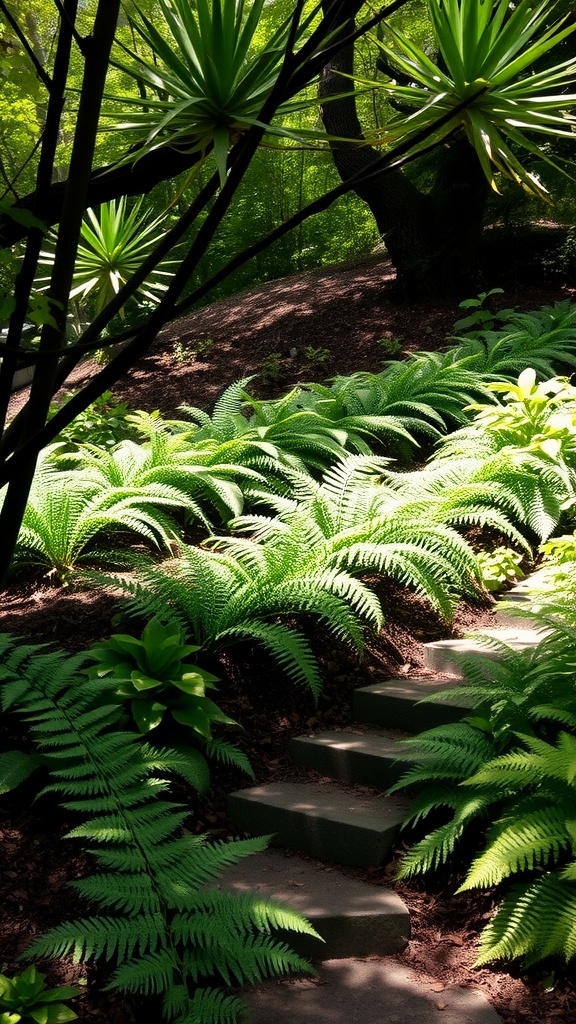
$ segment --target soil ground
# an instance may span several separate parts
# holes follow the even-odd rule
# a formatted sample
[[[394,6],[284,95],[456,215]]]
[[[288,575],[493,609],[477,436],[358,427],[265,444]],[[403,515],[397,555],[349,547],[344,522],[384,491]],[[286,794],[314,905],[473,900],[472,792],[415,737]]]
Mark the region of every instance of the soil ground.
[[[260,373],[253,386],[263,395],[284,391],[294,383],[362,370],[380,370],[395,341],[407,352],[442,347],[461,311],[449,306],[399,306],[392,297],[392,268],[379,256],[362,261],[305,273],[251,290],[203,309],[165,331],[150,352],[114,390],[114,394],[134,407],[175,415],[182,403],[209,409],[226,385],[239,378]],[[313,638],[324,676],[324,691],[317,707],[285,683],[258,650],[246,649],[221,661],[219,702],[233,718],[249,727],[236,741],[247,751],[259,782],[291,772],[287,752],[290,736],[309,728],[342,728],[350,718],[350,690],[383,675],[416,674],[422,671],[422,642],[452,636],[490,620],[489,605],[461,606],[451,624],[442,623],[423,603],[396,587],[386,586],[381,593],[387,623],[381,636],[370,642],[362,665],[319,633]],[[412,912],[413,938],[403,958],[420,973],[423,985],[461,984],[482,988],[507,1024],[576,1023],[576,987],[564,978],[549,992],[538,977],[515,977],[496,971],[472,971],[477,936],[492,911],[492,897],[455,897],[447,879],[424,887],[402,885],[400,892]],[[0,884],[3,924],[0,939],[0,970],[15,971],[15,957],[35,934],[75,913],[74,898],[65,883],[88,870],[82,849],[60,839],[71,823],[46,799],[32,805],[33,785],[4,798],[0,806],[0,839],[3,856]],[[72,653],[115,631],[111,621],[116,610],[109,598],[82,587],[58,587],[48,578],[15,582],[0,601],[0,629],[37,642],[53,642]],[[87,993],[80,998],[80,1019],[94,1024],[128,1024],[145,1020],[138,1002],[99,992],[98,971],[89,969]],[[210,798],[190,800],[194,831],[226,836],[225,799],[230,789],[244,783],[238,773],[213,768]],[[500,305],[531,309],[574,295],[568,288],[532,283],[528,288],[507,292],[498,299]],[[49,966],[51,979],[73,983],[77,968]],[[76,385],[99,368],[90,360],[75,372]],[[390,870],[367,873],[373,884],[390,884]],[[17,731],[0,739],[5,750],[18,742]],[[26,397],[19,392],[11,403],[14,412]]]

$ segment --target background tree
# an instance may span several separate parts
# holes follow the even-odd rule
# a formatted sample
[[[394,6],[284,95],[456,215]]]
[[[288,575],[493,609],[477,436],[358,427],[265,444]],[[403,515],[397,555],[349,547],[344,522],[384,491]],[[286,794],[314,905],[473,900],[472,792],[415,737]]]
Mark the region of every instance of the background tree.
[[[427,0],[437,58],[436,65],[416,43],[387,22],[383,29],[378,68],[385,76],[381,86],[395,107],[395,115],[381,132],[367,132],[372,139],[405,137],[425,124],[432,129],[438,116],[453,108],[454,118],[445,122],[435,138],[443,146],[436,160],[433,179],[423,185],[400,171],[387,175],[385,183],[373,175],[355,191],[369,205],[395,266],[405,294],[456,294],[472,289],[476,273],[486,205],[495,170],[506,175],[537,196],[546,194],[530,167],[530,158],[547,149],[532,133],[544,133],[545,139],[572,135],[574,119],[564,112],[575,103],[576,62],[560,48],[576,27],[573,15],[566,26],[554,21],[556,5],[544,0],[536,5],[526,0],[513,7],[505,0],[445,0]],[[359,118],[356,95],[334,99],[342,90],[342,83],[354,77],[354,46],[344,45],[325,68],[320,85],[324,123],[331,137],[334,161],[343,180],[373,165],[379,152],[370,145],[359,146],[341,139],[366,141]],[[468,106],[457,108],[475,90],[478,97]],[[558,49],[559,63],[552,66],[549,51]],[[523,147],[529,151],[528,163],[517,155]],[[350,21],[342,31],[350,36],[353,27]],[[324,0],[324,10],[329,11],[333,0]]]

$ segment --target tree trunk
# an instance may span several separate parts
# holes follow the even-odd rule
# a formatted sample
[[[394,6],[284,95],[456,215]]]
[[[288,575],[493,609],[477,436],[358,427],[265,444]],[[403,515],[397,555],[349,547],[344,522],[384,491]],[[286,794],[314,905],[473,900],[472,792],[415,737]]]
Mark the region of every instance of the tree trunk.
[[[478,279],[478,260],[487,185],[474,151],[463,135],[450,140],[443,148],[440,168],[433,188],[427,193],[420,191],[401,170],[379,175],[355,187],[354,191],[370,208],[396,271],[399,293],[408,301],[427,295],[451,297],[472,292]],[[367,171],[378,157],[378,151],[366,144],[353,95],[337,99],[330,98],[349,88],[353,73],[354,51],[351,45],[342,49],[325,68],[319,85],[324,126],[330,135],[360,142],[334,140],[331,144],[332,155],[340,177],[346,182],[356,172]],[[344,27],[346,33],[353,31],[353,22]],[[330,7],[331,0],[325,0],[325,9]]]

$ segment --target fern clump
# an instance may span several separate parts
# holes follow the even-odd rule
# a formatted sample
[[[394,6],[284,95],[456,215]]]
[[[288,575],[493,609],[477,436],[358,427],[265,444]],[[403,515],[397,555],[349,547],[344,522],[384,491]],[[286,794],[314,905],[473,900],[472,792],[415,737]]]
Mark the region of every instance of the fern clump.
[[[463,840],[474,841],[485,832],[485,844],[477,853],[458,891],[504,886],[516,877],[523,880],[504,894],[497,914],[482,936],[478,963],[517,958],[528,964],[553,956],[569,961],[576,955],[576,934],[573,923],[576,900],[576,838],[573,825],[576,815],[576,700],[574,682],[576,625],[573,602],[553,603],[540,613],[541,625],[549,630],[534,651],[518,653],[499,645],[497,661],[463,660],[464,685],[442,692],[472,711],[459,723],[430,730],[405,742],[402,758],[412,765],[392,790],[415,786],[419,789],[404,824],[416,827],[439,810],[445,820],[409,849],[400,866],[400,877],[411,877],[447,864],[458,850],[467,853]]]
[[[169,798],[169,777],[178,770],[170,751],[153,750],[128,728],[122,708],[114,701],[102,701],[106,680],[86,680],[83,656],[69,657],[30,646],[17,646],[3,634],[0,643],[3,711],[18,712],[27,722],[35,745],[51,772],[45,792],[56,794],[64,807],[80,820],[67,836],[85,841],[98,869],[93,875],[71,884],[80,894],[97,905],[93,915],[62,923],[34,940],[25,957],[72,956],[77,963],[103,958],[113,971],[107,987],[161,998],[165,1018],[184,1024],[213,1024],[240,1020],[241,1001],[223,991],[219,984],[254,982],[268,975],[310,969],[309,965],[272,935],[279,928],[316,934],[309,924],[287,907],[249,894],[236,896],[214,885],[224,867],[266,847],[266,838],[213,844],[184,830],[188,812]]]

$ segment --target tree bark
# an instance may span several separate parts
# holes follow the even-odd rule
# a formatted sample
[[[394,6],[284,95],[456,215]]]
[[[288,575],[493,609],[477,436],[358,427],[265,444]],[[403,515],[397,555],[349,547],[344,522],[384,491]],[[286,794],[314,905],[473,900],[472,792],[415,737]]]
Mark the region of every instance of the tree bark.
[[[459,136],[449,140],[443,149],[440,168],[433,188],[427,193],[423,192],[400,170],[364,182],[353,190],[369,206],[397,273],[398,288],[402,297],[409,301],[425,295],[452,296],[470,292],[477,280],[479,251],[487,191],[487,185],[474,151],[465,138]],[[325,68],[320,81],[320,95],[324,125],[329,135],[337,137],[331,143],[332,155],[340,177],[346,182],[354,173],[370,167],[378,157],[378,151],[366,143],[358,116],[355,96],[333,97],[350,87],[354,69],[353,46],[345,46]],[[354,30],[353,21],[343,28],[346,35]],[[324,0],[324,10],[329,9],[332,0]]]

